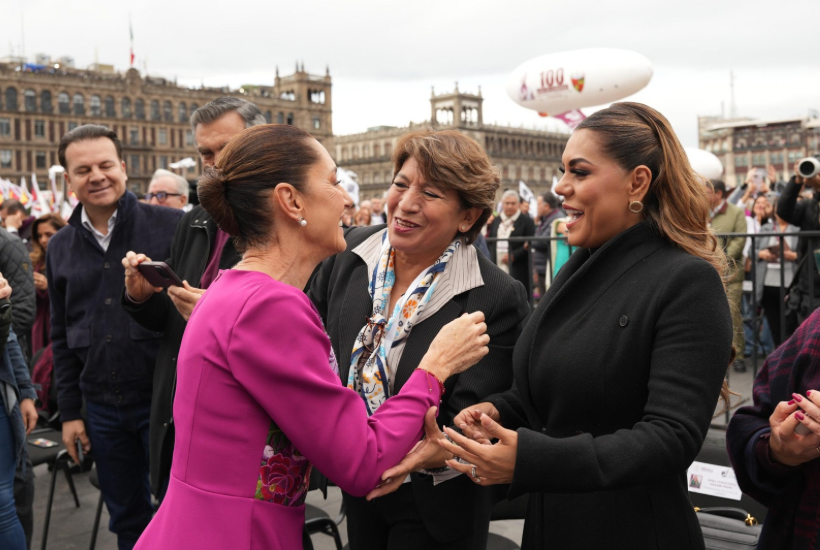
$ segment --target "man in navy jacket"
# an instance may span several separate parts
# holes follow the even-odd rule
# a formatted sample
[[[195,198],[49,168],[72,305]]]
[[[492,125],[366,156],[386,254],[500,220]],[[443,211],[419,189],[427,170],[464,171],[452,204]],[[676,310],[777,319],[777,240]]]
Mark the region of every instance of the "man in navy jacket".
[[[161,335],[137,325],[118,304],[124,284],[124,269],[120,261],[129,249],[143,250],[153,258],[168,258],[175,228],[183,213],[179,210],[141,204],[134,194],[126,191],[127,176],[120,142],[116,133],[102,126],[84,125],[67,133],[60,142],[58,155],[68,184],[81,203],[74,211],[67,226],[51,239],[47,259],[47,275],[51,306],[52,338],[59,407],[63,424],[63,440],[73,459],[77,460],[75,441],[80,440],[85,452],[92,454],[97,465],[101,491],[111,516],[110,529],[117,534],[119,550],[132,548],[153,515],[148,479],[148,430],[153,371]],[[86,422],[82,418],[81,409],[85,400]]]

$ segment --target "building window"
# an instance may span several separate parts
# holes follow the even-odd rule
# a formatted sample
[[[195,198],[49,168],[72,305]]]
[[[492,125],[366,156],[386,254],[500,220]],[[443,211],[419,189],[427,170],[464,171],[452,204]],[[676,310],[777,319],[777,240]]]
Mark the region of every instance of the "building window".
[[[187,122],[188,120],[187,107],[185,103],[181,102],[178,107],[178,114],[179,122]]]
[[[155,121],[161,120],[159,102],[156,100],[152,100],[150,104],[150,120]]]
[[[141,99],[137,99],[135,103],[135,115],[137,119],[144,120],[145,118],[145,110],[144,101]]]
[[[316,129],[320,129],[321,127],[321,119],[318,117],[314,117],[313,120],[313,128]]]
[[[101,99],[99,95],[92,95],[90,101],[91,115],[97,117],[101,115]]]
[[[186,130],[186,139],[185,137],[186,146],[192,146],[194,145],[194,141],[193,134],[192,130]]]
[[[111,118],[116,117],[115,106],[115,102],[113,96],[106,96],[105,101],[105,116]]]
[[[60,114],[70,114],[70,99],[69,94],[65,92],[58,93],[58,106]]]
[[[129,130],[129,141],[131,145],[139,145],[139,129],[135,127],[131,127]]]
[[[284,124],[284,113],[282,112],[278,112],[277,117],[277,124]]]
[[[133,174],[140,174],[140,157],[137,155],[131,155],[130,160],[130,166],[128,167],[129,171]]]
[[[159,144],[162,145],[167,145],[168,140],[167,129],[163,128],[159,128]]]
[[[74,121],[69,121],[67,127],[69,132],[70,131],[71,131],[78,127],[78,123]]]
[[[12,150],[0,150],[0,168],[11,168],[12,158]]]
[[[84,115],[85,113],[84,98],[82,94],[76,93],[73,98],[74,111],[73,111],[75,115]]]
[[[14,88],[7,88],[5,92],[5,100],[6,110],[13,111],[18,110],[17,97],[17,90]]]
[[[168,167],[168,157],[166,156],[160,156],[159,159],[159,168],[162,169],[167,169]]]
[[[45,120],[34,120],[34,133],[35,137],[41,138],[45,138]]]
[[[11,136],[11,120],[8,118],[0,118],[0,136]]]
[[[25,110],[28,112],[35,112],[37,108],[36,105],[36,93],[33,89],[29,89],[24,92]]]
[[[131,102],[130,98],[123,98],[121,102],[121,116],[124,118],[131,118],[132,114],[131,109]]]
[[[35,167],[38,169],[42,169],[46,168],[46,153],[43,151],[37,151],[35,154]]]
[[[52,99],[52,95],[49,90],[45,90],[41,92],[40,107],[42,112],[47,113],[53,113]]]
[[[198,104],[194,103],[191,103],[190,108],[191,115],[195,114],[194,113],[198,108]]]
[[[288,113],[287,118],[287,124],[289,125],[293,125],[294,120],[294,116],[293,113]]]
[[[740,155],[742,156],[736,156],[735,159],[735,166],[739,167],[743,167],[747,166],[748,162],[748,158],[744,155]]]
[[[163,104],[163,110],[164,120],[167,122],[173,122],[173,109],[172,105],[170,101],[165,101]]]

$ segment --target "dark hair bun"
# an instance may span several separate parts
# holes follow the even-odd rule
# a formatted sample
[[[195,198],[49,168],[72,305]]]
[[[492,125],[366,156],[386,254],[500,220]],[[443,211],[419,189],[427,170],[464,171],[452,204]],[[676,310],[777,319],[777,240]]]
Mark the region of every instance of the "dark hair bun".
[[[233,237],[239,236],[240,233],[235,214],[228,198],[229,190],[229,183],[220,169],[213,166],[206,166],[197,188],[197,192],[200,204],[213,218],[218,227]]]

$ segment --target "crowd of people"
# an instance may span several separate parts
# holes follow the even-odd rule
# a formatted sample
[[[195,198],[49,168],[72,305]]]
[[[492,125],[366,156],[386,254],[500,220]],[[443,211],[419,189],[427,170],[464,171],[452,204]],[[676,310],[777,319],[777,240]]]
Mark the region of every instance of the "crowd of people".
[[[813,253],[811,241],[790,233],[820,229],[820,195],[805,197],[807,189],[820,189],[820,177],[777,183],[752,173],[737,191],[695,175],[668,120],[645,104],[619,103],[590,115],[571,135],[562,158],[562,176],[556,187],[537,197],[535,212],[514,190],[501,190],[499,173],[480,144],[457,130],[415,130],[401,137],[393,147],[393,180],[387,193],[355,204],[337,179],[335,162],[316,139],[292,125],[268,125],[259,109],[243,99],[223,97],[195,110],[190,120],[204,169],[192,207],[187,180],[168,170],[157,170],[143,198],[127,190],[128,173],[118,135],[104,126],[83,125],[62,136],[57,155],[79,204],[67,221],[52,213],[35,219],[17,200],[0,204],[0,343],[0,548],[21,550],[31,543],[32,476],[24,439],[42,416],[57,420],[70,458],[92,457],[119,548],[299,548],[311,545],[304,535],[304,502],[309,488],[330,483],[342,488],[351,550],[423,548],[485,549],[492,507],[501,499],[528,498],[522,547],[704,548],[700,527],[689,501],[685,472],[700,450],[718,402],[729,405],[728,368],[742,369],[750,340],[771,338],[773,350],[755,383],[754,405],[739,410],[729,427],[729,449],[742,489],[778,511],[769,516],[760,548],[803,548],[818,536],[820,480],[820,392],[815,343],[820,336],[820,274],[800,267]],[[743,320],[754,304],[760,308],[762,334],[748,337]],[[776,238],[716,237],[715,233],[780,233]],[[165,282],[147,275],[146,267],[172,273]],[[755,279],[752,301],[743,281]]]

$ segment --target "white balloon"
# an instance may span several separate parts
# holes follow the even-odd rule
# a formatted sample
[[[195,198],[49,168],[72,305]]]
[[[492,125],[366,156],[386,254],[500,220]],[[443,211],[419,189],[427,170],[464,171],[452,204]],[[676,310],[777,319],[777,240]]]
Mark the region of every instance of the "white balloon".
[[[634,51],[609,48],[591,48],[544,55],[525,62],[513,71],[508,79],[507,94],[517,103],[526,108],[535,110],[544,115],[557,115],[571,110],[611,103],[636,93],[647,85],[653,74],[651,63],[646,57]]]
[[[686,153],[693,170],[699,175],[709,180],[720,179],[724,171],[724,167],[719,158],[710,152],[698,148],[684,147]]]

